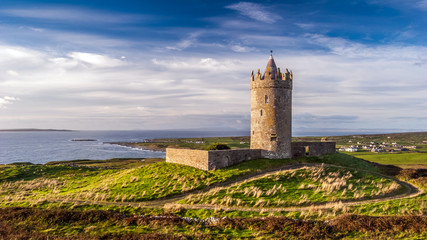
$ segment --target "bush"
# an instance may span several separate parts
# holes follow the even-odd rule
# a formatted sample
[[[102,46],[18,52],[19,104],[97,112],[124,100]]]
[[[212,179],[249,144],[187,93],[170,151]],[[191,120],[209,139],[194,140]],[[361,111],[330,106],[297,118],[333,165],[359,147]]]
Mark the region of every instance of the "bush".
[[[214,143],[212,144],[205,149],[208,150],[223,150],[230,149],[230,147],[228,145],[220,143]]]

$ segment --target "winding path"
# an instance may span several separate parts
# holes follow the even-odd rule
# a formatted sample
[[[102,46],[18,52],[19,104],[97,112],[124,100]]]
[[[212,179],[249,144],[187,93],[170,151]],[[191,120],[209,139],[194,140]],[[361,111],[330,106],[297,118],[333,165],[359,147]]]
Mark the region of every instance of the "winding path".
[[[330,208],[360,205],[365,204],[382,202],[399,199],[409,198],[413,198],[423,193],[423,189],[404,181],[399,180],[399,179],[378,173],[357,169],[357,171],[363,171],[375,175],[394,180],[399,184],[404,187],[405,191],[401,194],[390,196],[379,196],[372,199],[353,201],[340,201],[321,203],[308,206],[301,206],[277,208],[265,208],[228,206],[205,204],[181,204],[176,203],[189,195],[200,194],[208,191],[214,188],[223,187],[229,187],[241,183],[241,182],[254,180],[278,173],[282,171],[300,169],[306,167],[317,167],[321,166],[330,167],[336,167],[346,169],[356,169],[336,165],[326,164],[298,164],[296,165],[284,166],[260,172],[245,175],[231,181],[227,181],[213,184],[201,190],[195,190],[172,196],[143,202],[110,202],[86,201],[56,199],[53,201],[59,201],[72,203],[97,204],[102,205],[125,206],[152,208],[177,207],[187,209],[216,209],[240,211],[266,211],[270,212],[291,211],[300,211],[312,209],[326,209]]]

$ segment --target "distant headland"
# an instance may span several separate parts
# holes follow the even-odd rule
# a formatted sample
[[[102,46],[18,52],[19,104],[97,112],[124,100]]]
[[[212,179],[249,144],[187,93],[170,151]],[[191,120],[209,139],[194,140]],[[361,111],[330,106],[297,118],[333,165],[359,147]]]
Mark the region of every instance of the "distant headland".
[[[70,132],[75,130],[56,129],[40,129],[30,128],[26,128],[24,129],[0,129],[0,132],[52,132],[50,131],[56,132],[60,131],[61,132]]]

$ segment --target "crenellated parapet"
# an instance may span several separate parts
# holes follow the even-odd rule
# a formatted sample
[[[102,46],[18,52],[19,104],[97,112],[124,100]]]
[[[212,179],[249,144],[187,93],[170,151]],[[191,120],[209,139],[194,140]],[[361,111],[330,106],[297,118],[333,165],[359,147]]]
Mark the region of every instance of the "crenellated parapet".
[[[268,67],[263,75],[262,75],[260,71],[260,69],[259,68],[255,74],[254,75],[254,71],[251,72],[251,78],[250,76],[251,81],[250,85],[251,89],[256,88],[281,88],[292,89],[293,73],[287,69],[285,70],[285,74],[281,72],[280,68],[277,68],[277,71],[271,71]]]

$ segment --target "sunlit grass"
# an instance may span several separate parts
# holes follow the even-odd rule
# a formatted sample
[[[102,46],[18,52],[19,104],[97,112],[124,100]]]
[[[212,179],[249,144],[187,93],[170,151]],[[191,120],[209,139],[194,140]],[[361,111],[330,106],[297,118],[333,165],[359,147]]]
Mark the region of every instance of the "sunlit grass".
[[[359,158],[369,161],[376,162],[382,164],[389,164],[407,168],[411,165],[415,165],[415,166],[419,167],[424,165],[424,168],[427,168],[427,153],[383,153],[361,152],[346,152],[346,154]]]
[[[217,188],[203,194],[193,195],[182,201],[183,203],[198,204],[207,204],[227,206],[262,207],[281,207],[307,205],[331,201],[367,199],[392,193],[397,191],[402,187],[394,181],[386,178],[380,177],[364,172],[333,167],[304,167],[306,168],[295,170],[288,170],[273,174],[257,179],[241,183],[231,187]]]

